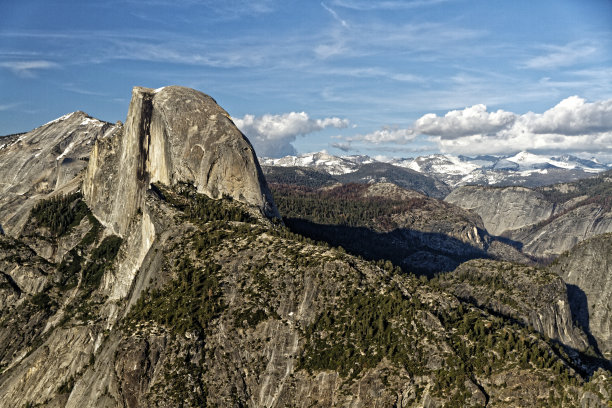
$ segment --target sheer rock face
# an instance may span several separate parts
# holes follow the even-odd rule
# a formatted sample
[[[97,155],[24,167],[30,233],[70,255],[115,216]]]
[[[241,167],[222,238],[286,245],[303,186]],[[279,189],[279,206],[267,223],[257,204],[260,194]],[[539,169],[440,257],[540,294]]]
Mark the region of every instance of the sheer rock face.
[[[143,194],[152,182],[160,182],[170,186],[180,182],[193,182],[199,192],[216,199],[226,195],[257,208],[267,217],[279,217],[252,147],[248,141],[236,127],[226,112],[210,97],[200,92],[182,87],[172,86],[156,90],[139,87],[134,87],[126,124],[122,133],[113,141],[97,144],[91,158],[84,184],[84,195],[93,212],[108,226],[121,235],[125,234],[132,218],[143,204]]]
[[[572,348],[583,351],[589,347],[587,335],[574,324],[565,283],[553,271],[504,262],[485,260],[472,260],[461,265],[454,271],[440,277],[441,285],[461,299],[469,300],[482,307],[508,317],[516,319],[532,327],[537,331]]]
[[[39,200],[61,192],[70,192],[78,189],[80,181],[79,174],[87,165],[87,159],[92,149],[94,140],[114,131],[114,125],[90,117],[83,112],[73,112],[26,133],[0,138],[0,231],[15,237],[21,234],[31,209]]]
[[[494,235],[501,235],[521,245],[523,254],[544,258],[554,257],[570,249],[583,240],[601,234],[612,232],[612,214],[605,204],[588,201],[589,195],[599,195],[608,193],[595,192],[553,202],[538,191],[522,187],[493,188],[478,186],[465,186],[455,190],[444,199],[446,201],[475,212],[481,217],[488,232]],[[586,187],[574,184],[562,184],[548,188],[564,193]]]
[[[551,218],[550,222],[523,228],[512,232],[508,237],[523,244],[523,253],[544,257],[556,256],[571,249],[583,240],[602,234],[612,232],[612,213],[608,212],[600,204],[586,204],[573,209],[557,217]]]
[[[552,270],[559,274],[568,285],[568,294],[574,317],[581,326],[594,337],[601,352],[609,358],[612,356],[612,234],[604,234],[582,242],[570,251],[564,254],[551,266]]]
[[[445,201],[475,212],[481,217],[488,232],[494,235],[500,235],[505,231],[518,229],[547,219],[553,214],[554,205],[548,201],[539,193],[533,190],[522,187],[490,188],[479,186],[465,186],[454,190],[446,197]]]

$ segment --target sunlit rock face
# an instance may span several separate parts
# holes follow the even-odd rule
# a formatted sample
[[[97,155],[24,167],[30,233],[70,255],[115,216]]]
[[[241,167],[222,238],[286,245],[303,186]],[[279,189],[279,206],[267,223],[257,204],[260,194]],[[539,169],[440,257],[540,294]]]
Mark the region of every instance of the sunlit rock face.
[[[30,210],[39,200],[55,194],[71,192],[78,189],[81,181],[79,175],[88,165],[87,161],[96,139],[115,131],[115,125],[92,118],[85,113],[79,111],[68,114],[26,133],[13,135],[0,138],[0,232],[16,237],[20,235],[29,215]]]
[[[83,186],[84,195],[93,212],[106,225],[119,234],[125,234],[131,220],[143,204],[143,194],[153,181],[173,186],[178,182],[192,182],[199,192],[218,199],[226,194],[237,200],[259,209],[264,216],[279,217],[251,144],[236,127],[227,113],[210,97],[196,90],[175,86],[171,86],[156,90],[139,87],[134,88],[125,126],[109,140],[101,140],[94,148]]]

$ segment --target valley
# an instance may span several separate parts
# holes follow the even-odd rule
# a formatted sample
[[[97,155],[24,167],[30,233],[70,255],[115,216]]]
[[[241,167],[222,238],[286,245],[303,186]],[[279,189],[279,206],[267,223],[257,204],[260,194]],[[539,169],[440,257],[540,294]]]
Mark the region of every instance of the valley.
[[[76,111],[26,133],[0,138],[0,228],[0,407],[243,407],[329,406],[460,407],[609,406],[612,400],[611,282],[612,176],[606,165],[569,156],[543,159],[527,153],[504,157],[459,158],[440,156],[385,163],[361,156],[334,157],[323,153],[278,159],[258,159],[250,143],[214,99],[194,89],[172,86],[157,90],[135,87],[125,123],[110,124]]]

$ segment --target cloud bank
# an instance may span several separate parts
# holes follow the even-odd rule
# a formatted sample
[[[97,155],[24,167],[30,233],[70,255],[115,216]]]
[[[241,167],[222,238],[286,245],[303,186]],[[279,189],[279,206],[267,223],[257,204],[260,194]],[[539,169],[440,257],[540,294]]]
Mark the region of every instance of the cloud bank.
[[[481,104],[449,112],[442,116],[429,113],[416,120],[411,128],[403,129],[396,129],[392,132],[381,130],[347,140],[358,140],[374,144],[385,143],[405,144],[419,135],[426,135],[443,152],[472,155],[477,154],[506,154],[522,150],[553,152],[610,152],[612,148],[612,99],[590,102],[578,96],[571,96],[542,113],[533,113],[517,114],[501,110],[489,112],[486,106]]]
[[[239,129],[248,137],[260,157],[281,157],[287,155],[295,154],[296,150],[292,144],[298,136],[302,136],[322,130],[326,128],[346,128],[349,124],[349,120],[336,117],[332,117],[320,119],[311,119],[306,112],[292,112],[274,115],[268,114],[258,117],[248,114],[241,118],[235,118],[234,122]]]

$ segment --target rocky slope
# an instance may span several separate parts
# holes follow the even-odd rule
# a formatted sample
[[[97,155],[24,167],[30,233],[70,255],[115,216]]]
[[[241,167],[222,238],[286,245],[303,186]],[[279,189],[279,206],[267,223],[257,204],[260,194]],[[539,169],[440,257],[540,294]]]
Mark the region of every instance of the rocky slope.
[[[612,178],[607,171],[596,177],[571,183],[560,184],[533,189],[518,187],[495,188],[476,186],[460,187],[447,196],[445,200],[475,212],[481,216],[485,226],[490,233],[511,239],[521,246],[523,252],[536,257],[545,258],[555,257],[585,239],[600,234],[612,232],[612,213],[610,208],[612,193]]]
[[[517,250],[501,241],[493,239],[486,231],[479,216],[459,207],[389,183],[338,185],[313,189],[287,184],[271,184],[276,200],[288,226],[295,231],[315,239],[342,246],[350,252],[371,259],[390,259],[408,271],[430,274],[452,270],[462,262],[472,258],[490,257],[528,263],[529,259],[520,254]]]
[[[528,188],[519,187],[494,188],[479,186],[463,186],[452,191],[444,200],[465,209],[473,211],[481,217],[488,232],[495,235],[500,235],[506,231],[513,230],[548,219],[553,214],[554,205],[541,194]]]
[[[451,273],[439,275],[438,281],[442,288],[450,291],[463,300],[472,302],[488,310],[515,319],[545,335],[577,350],[586,351],[589,346],[588,337],[574,324],[565,283],[556,273],[546,270],[504,262],[485,260],[473,260],[463,264]]]
[[[40,201],[25,218],[20,237],[0,237],[0,384],[0,407],[112,407],[239,406],[268,407],[300,406],[405,407],[478,406],[605,406],[612,397],[611,372],[582,364],[584,355],[569,355],[564,347],[521,324],[463,301],[436,285],[401,272],[389,262],[372,263],[293,233],[262,215],[276,214],[252,151],[242,135],[232,130],[231,121],[209,114],[218,110],[204,94],[178,87],[157,91],[136,88],[125,127],[98,138],[81,191]],[[389,186],[372,186],[361,192],[368,199],[391,195],[403,201],[422,200],[442,217],[449,205]],[[417,217],[410,223],[426,226],[430,221]],[[192,112],[178,123],[173,120],[187,111]],[[221,152],[214,165],[207,159]]]
[[[90,117],[82,112],[73,112],[26,133],[0,139],[0,172],[3,176],[0,182],[0,231],[13,236],[18,236],[21,232],[30,210],[38,200],[58,192],[70,192],[79,188],[80,181],[75,181],[76,176],[87,166],[90,153],[97,138],[101,138],[114,132],[117,126]]]
[[[574,315],[578,323],[593,336],[600,351],[612,359],[612,234],[604,234],[584,241],[558,258],[551,268],[554,272],[558,273],[568,285],[569,289],[568,293]]]
[[[111,318],[106,312],[108,293],[106,282],[121,270],[117,267],[128,257],[126,240],[110,251],[101,234],[92,242],[82,238],[79,252],[87,255],[78,268],[64,268],[35,296],[23,294],[20,301],[1,311],[0,327],[8,345],[24,337],[16,328],[31,328],[29,340],[5,359],[0,379],[1,406],[41,405],[55,407],[288,406],[337,406],[523,406],[591,403],[600,407],[610,394],[609,373],[599,370],[588,383],[575,371],[573,359],[558,346],[529,330],[461,301],[439,289],[389,268],[382,268],[326,246],[315,245],[279,227],[251,218],[247,208],[235,202],[211,200],[185,185],[173,190],[159,186],[145,194],[145,206],[158,233],[126,297],[112,302],[121,311]],[[95,265],[100,265],[102,274],[92,274]],[[61,273],[70,279],[62,284]]]

